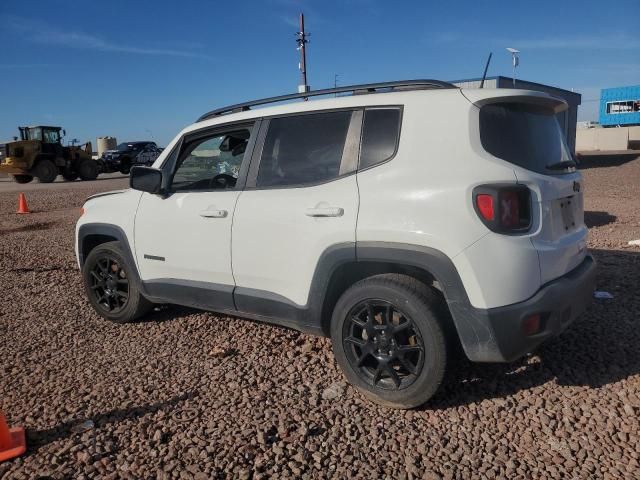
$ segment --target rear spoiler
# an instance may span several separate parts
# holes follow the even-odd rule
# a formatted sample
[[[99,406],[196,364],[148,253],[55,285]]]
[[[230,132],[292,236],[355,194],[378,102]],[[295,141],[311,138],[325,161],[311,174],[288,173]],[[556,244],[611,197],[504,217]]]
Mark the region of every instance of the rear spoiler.
[[[478,107],[489,104],[498,103],[525,103],[550,107],[556,113],[564,111],[568,109],[568,105],[566,101],[543,92],[530,90],[514,89],[461,89],[461,93],[469,102]]]

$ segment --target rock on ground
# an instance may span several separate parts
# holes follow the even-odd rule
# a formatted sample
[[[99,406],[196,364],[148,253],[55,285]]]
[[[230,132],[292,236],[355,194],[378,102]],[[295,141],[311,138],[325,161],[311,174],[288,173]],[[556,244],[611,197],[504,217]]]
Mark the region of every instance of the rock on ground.
[[[155,310],[143,322],[126,325],[109,324],[96,315],[86,301],[74,257],[73,228],[84,198],[97,190],[76,182],[66,190],[29,192],[28,198],[33,215],[15,216],[16,194],[0,193],[0,407],[12,424],[26,426],[29,449],[24,457],[0,464],[0,478],[183,478],[419,478],[438,479],[461,478],[639,478],[640,445],[640,248],[626,245],[629,239],[640,238],[639,160],[617,165],[584,167],[586,220],[591,229],[589,246],[600,264],[598,289],[613,293],[614,300],[599,301],[561,336],[549,341],[532,356],[508,365],[476,365],[462,361],[432,402],[414,411],[389,410],[370,403],[344,382],[327,341],[282,328],[179,307]],[[122,188],[116,181],[95,182],[103,190]]]

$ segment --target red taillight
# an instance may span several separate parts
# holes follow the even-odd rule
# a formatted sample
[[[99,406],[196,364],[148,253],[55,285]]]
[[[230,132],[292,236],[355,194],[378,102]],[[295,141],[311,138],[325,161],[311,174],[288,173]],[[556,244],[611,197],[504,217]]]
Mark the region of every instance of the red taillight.
[[[488,221],[493,221],[495,217],[493,199],[492,195],[488,194],[478,194],[476,197],[476,203],[478,210],[483,218]]]
[[[484,185],[476,187],[473,192],[475,210],[482,222],[491,230],[498,233],[511,234],[519,233],[528,231],[531,225],[531,192],[526,186],[509,184],[510,185],[499,184],[495,185]]]

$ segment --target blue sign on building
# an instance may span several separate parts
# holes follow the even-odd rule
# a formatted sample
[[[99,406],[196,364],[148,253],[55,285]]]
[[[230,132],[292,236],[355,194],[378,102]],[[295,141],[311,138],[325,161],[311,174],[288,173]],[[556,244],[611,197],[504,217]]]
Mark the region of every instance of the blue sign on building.
[[[601,91],[599,121],[602,126],[621,126],[640,125],[640,85],[635,86],[621,87],[604,89]]]

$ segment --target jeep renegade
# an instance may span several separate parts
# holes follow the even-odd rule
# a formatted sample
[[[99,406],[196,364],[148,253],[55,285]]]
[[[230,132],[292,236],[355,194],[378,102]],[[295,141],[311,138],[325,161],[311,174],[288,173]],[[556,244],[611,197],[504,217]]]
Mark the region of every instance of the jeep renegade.
[[[473,362],[507,362],[519,358],[568,326],[589,304],[595,285],[595,262],[586,250],[582,181],[555,115],[567,108],[566,103],[545,93],[513,89],[462,89],[438,80],[416,80],[354,86],[293,94],[234,105],[209,112],[178,134],[151,167],[133,167],[128,190],[90,196],[76,228],[77,257],[89,301],[101,316],[115,322],[131,322],[148,312],[153,304],[178,304],[271,323],[330,337],[337,360],[348,380],[367,397],[384,405],[407,409],[422,404],[436,393],[452,355],[461,350]],[[330,98],[311,101],[294,101],[324,95]]]

